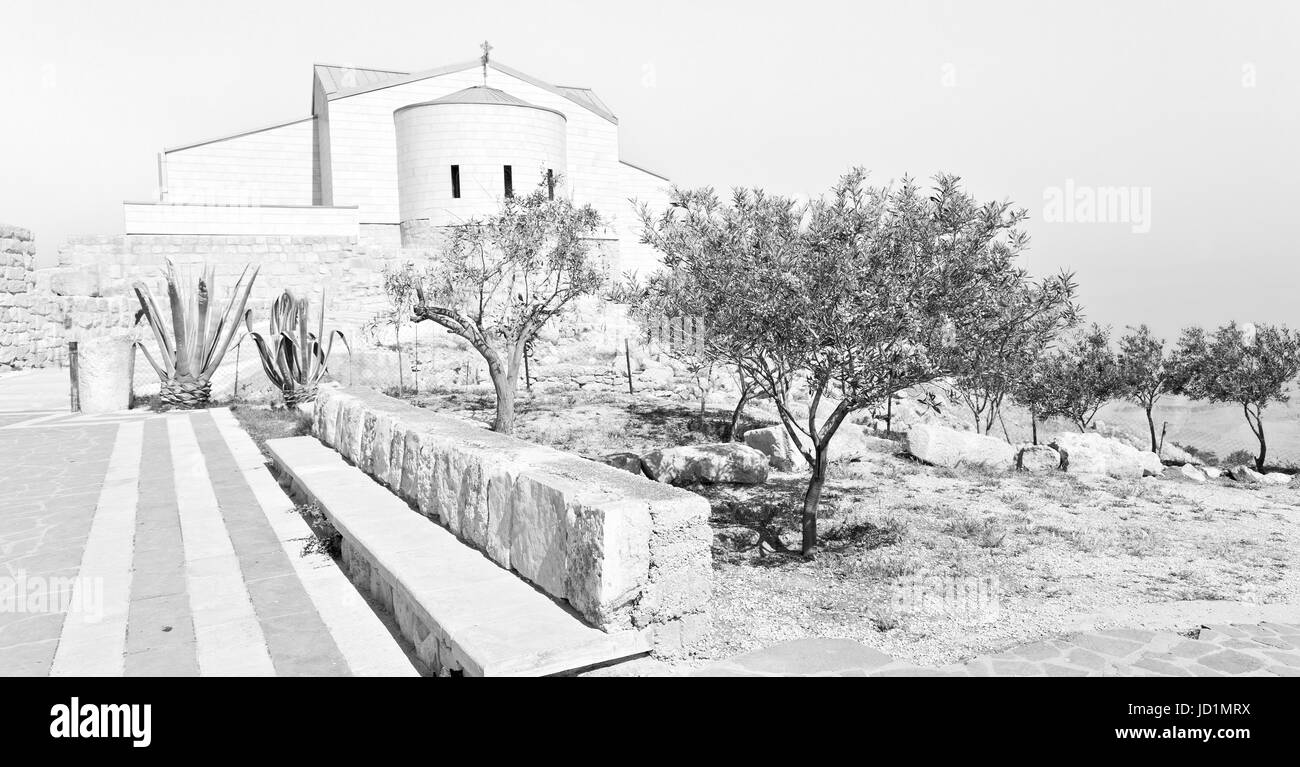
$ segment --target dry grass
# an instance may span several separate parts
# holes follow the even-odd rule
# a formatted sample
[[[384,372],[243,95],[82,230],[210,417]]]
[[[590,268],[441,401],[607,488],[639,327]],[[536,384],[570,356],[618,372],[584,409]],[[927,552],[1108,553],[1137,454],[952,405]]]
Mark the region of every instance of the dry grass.
[[[282,408],[273,409],[254,405],[230,405],[231,410],[241,425],[249,434],[262,452],[266,455],[265,442],[269,439],[309,435],[311,431],[311,416],[303,412],[286,410]]]

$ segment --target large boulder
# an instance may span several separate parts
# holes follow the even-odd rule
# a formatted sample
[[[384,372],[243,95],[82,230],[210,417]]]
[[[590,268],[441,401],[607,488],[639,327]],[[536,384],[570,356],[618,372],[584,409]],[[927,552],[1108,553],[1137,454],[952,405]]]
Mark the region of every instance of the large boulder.
[[[1250,482],[1261,483],[1265,482],[1265,475],[1246,465],[1242,465],[1231,468],[1227,470],[1228,475],[1233,479],[1240,482]]]
[[[962,465],[969,466],[977,465],[1001,469],[1009,469],[1013,467],[1016,457],[1016,448],[1003,440],[968,432],[961,431],[934,424],[919,424],[912,427],[907,434],[909,452],[918,459],[934,465],[952,468]]]
[[[875,455],[891,455],[899,451],[900,446],[897,442],[867,434],[865,427],[859,424],[845,422],[841,424],[830,440],[828,458],[829,462],[866,460]]]
[[[867,434],[865,428],[860,424],[844,422],[839,426],[829,442],[827,460],[831,462],[859,461],[882,455],[891,455],[899,450],[899,443]],[[745,444],[767,455],[773,468],[779,471],[788,471],[805,468],[806,462],[794,445],[783,425],[777,425],[747,431],[743,437]],[[801,435],[807,449],[812,450],[811,441]]]
[[[1026,445],[1020,449],[1017,458],[1017,465],[1021,470],[1034,473],[1054,470],[1059,468],[1061,460],[1060,454],[1054,448],[1044,445]]]
[[[1185,463],[1177,467],[1171,467],[1168,471],[1170,476],[1177,478],[1183,478],[1194,482],[1201,483],[1208,481],[1208,475],[1196,466],[1189,463]]]
[[[597,459],[600,462],[637,475],[643,474],[641,459],[637,454],[626,452],[619,452],[617,453],[609,454]]]
[[[1148,451],[1141,451],[1119,440],[1106,437],[1096,432],[1080,433],[1067,432],[1058,435],[1051,444],[1061,453],[1063,469],[1074,474],[1100,474],[1120,478],[1140,478],[1144,476],[1157,476],[1163,474],[1164,468],[1158,456]]]
[[[643,469],[648,476],[660,482],[674,485],[734,483],[739,484],[759,484],[766,481],[768,470],[768,456],[749,446],[734,442],[676,447],[652,452],[641,457]]]
[[[772,468],[784,472],[793,470],[798,464],[804,462],[802,456],[795,450],[787,432],[783,426],[778,425],[757,429],[751,429],[743,435],[745,445],[762,453],[767,457]]]
[[[1292,480],[1292,475],[1282,472],[1268,472],[1263,475],[1265,484],[1278,484],[1276,485],[1289,484]]]
[[[1190,464],[1196,466],[1203,465],[1203,460],[1197,457],[1186,450],[1169,442],[1165,442],[1161,447],[1161,458],[1165,461],[1180,464]]]

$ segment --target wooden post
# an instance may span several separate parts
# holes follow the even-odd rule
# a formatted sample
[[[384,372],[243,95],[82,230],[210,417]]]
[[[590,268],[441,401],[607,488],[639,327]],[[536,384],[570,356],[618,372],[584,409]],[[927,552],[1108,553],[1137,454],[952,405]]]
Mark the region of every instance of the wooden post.
[[[525,371],[526,390],[531,391],[531,382],[529,360],[529,352],[526,345],[523,357]]]
[[[128,408],[134,408],[135,403],[134,394],[134,372],[136,356],[136,343],[133,342],[130,349],[130,354],[128,364]]]
[[[240,353],[242,345],[243,337],[242,336],[239,342],[236,346],[236,354],[235,373],[232,396],[235,401],[239,401],[239,382],[240,360]]]
[[[632,372],[630,365],[630,341],[625,337],[625,361],[627,368],[629,394],[634,395]]]
[[[70,408],[71,412],[80,412],[80,405],[78,379],[78,341],[68,341],[68,350],[69,368],[71,381],[70,394]]]

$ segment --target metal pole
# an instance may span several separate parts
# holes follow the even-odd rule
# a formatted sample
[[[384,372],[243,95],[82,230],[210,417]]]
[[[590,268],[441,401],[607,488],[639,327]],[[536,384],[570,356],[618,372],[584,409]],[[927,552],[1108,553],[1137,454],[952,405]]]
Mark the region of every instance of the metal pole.
[[[70,408],[71,412],[80,412],[80,407],[78,377],[78,341],[68,341],[68,350],[69,368],[71,381],[70,394]]]

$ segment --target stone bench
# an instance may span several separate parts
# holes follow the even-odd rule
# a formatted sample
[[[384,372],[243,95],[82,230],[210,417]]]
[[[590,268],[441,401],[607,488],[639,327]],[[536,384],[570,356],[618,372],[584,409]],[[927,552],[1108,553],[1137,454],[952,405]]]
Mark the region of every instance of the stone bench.
[[[320,440],[419,510],[506,570],[511,570],[554,598],[567,602],[588,624],[608,632],[648,629],[655,646],[669,651],[699,639],[708,629],[707,605],[712,588],[710,507],[703,497],[561,451],[492,432],[483,426],[414,406],[365,388],[322,388],[315,405],[313,431]]]
[[[394,615],[402,634],[414,644],[418,656],[441,674],[460,673],[467,676],[545,675],[565,672],[645,653],[651,649],[649,630],[628,630],[610,633],[591,627],[561,604],[494,563],[445,529],[412,512],[406,504],[310,436],[269,440],[266,446],[295,491],[319,506],[342,536],[344,566],[353,580]]]

